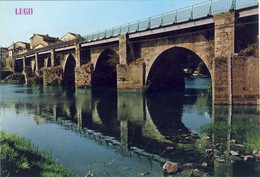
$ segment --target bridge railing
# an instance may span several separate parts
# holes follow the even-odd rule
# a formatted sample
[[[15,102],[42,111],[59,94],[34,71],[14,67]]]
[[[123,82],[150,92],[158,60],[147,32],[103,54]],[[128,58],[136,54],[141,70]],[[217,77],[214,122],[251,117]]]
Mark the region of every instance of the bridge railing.
[[[257,6],[258,4],[258,0],[237,0],[234,2],[235,4],[234,3],[236,10],[252,6]]]
[[[193,20],[209,16],[210,15],[218,14],[232,10],[236,10],[249,7],[258,6],[258,0],[210,0],[205,2],[184,8],[169,12],[159,15],[147,18],[116,27],[108,29],[91,34],[84,37],[88,42],[93,41],[101,39],[108,38],[128,33],[132,33],[142,31],[149,29],[154,29],[159,27],[171,25],[175,23],[181,23],[186,21]]]

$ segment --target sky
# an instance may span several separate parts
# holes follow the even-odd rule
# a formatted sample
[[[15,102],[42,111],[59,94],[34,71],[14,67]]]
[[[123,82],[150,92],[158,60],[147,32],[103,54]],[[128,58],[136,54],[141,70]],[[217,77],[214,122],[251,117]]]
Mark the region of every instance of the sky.
[[[12,1],[0,1],[0,47],[8,47],[14,42],[21,41],[26,42],[30,42],[29,38],[36,34],[48,34],[53,37],[58,37],[60,38],[68,32],[78,33],[83,36],[99,31],[142,19],[189,6],[207,1],[209,0],[106,0],[100,1],[102,0],[62,1]],[[22,9],[31,7],[33,11],[31,15],[17,15],[16,10]]]

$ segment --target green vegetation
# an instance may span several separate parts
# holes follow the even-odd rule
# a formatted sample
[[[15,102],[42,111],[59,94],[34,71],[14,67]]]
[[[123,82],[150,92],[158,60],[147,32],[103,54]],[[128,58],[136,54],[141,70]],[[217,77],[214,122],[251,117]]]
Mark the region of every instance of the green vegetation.
[[[239,55],[242,56],[247,56],[248,59],[250,55],[251,56],[259,57],[259,44],[260,43],[256,42],[254,43],[253,43],[245,47],[245,45],[243,49],[239,50]]]
[[[209,83],[208,85],[208,89],[207,90],[210,96],[212,96],[212,83]]]
[[[249,137],[248,138],[246,141],[246,144],[250,152],[251,151],[252,153],[252,150],[256,150],[260,151],[260,139],[258,135],[254,134],[255,135],[252,135]]]
[[[210,134],[217,132],[221,132],[226,133],[228,130],[231,131],[231,126],[230,126],[223,122],[219,122],[221,123],[210,124],[206,124],[202,126],[199,128],[200,132],[204,133],[208,135],[212,135]]]
[[[4,82],[13,83],[25,83],[25,79],[23,74],[21,73],[15,73],[7,77],[3,80]]]
[[[239,138],[245,139],[244,140],[244,143],[248,150],[251,152],[254,150],[260,150],[260,140],[258,134],[254,131],[260,129],[256,126],[252,125],[239,124],[235,124],[231,126],[224,122],[219,122],[221,123],[208,124],[204,125],[199,128],[200,132],[204,133],[210,136],[211,135],[214,133],[221,134],[224,136],[228,133],[234,134],[238,133],[244,136]]]
[[[29,77],[27,82],[28,84],[37,85],[37,84],[42,85],[43,83],[43,77],[34,76],[30,78]]]
[[[7,133],[3,131],[0,131],[1,135],[0,137],[1,159],[1,176],[32,176],[55,177],[67,177],[72,176],[72,172],[63,168],[60,164],[53,162],[51,156],[47,153],[40,152],[29,140],[13,135]]]

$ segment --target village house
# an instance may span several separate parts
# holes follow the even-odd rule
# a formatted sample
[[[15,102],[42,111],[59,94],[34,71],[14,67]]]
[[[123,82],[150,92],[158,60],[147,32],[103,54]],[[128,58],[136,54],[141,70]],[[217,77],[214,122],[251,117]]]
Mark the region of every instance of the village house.
[[[30,39],[30,49],[35,49],[47,46],[53,43],[61,41],[58,39],[60,38],[55,37],[52,37],[47,34],[46,35],[38,34],[33,34],[33,35]]]
[[[8,47],[8,57],[12,58],[14,55],[21,54],[27,52],[30,48],[30,44],[25,42],[17,41],[19,42],[14,43]]]
[[[60,39],[65,42],[66,41],[74,40],[79,39],[79,40],[83,39],[81,40],[85,39],[79,34],[74,33],[70,32],[67,33]]]
[[[0,47],[0,60],[5,60],[7,58],[8,54],[8,48],[2,47]]]

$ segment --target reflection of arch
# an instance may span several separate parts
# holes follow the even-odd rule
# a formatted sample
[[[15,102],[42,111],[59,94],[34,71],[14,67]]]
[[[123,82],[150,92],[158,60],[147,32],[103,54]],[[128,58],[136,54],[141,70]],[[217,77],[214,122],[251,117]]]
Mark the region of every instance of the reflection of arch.
[[[147,83],[146,81],[147,87],[147,91],[154,92],[159,92],[180,91],[184,91],[185,87],[184,80],[184,69],[189,69],[194,70],[199,64],[202,60],[199,56],[192,51],[188,49],[180,47],[174,47],[164,51],[159,55],[157,57],[152,64],[150,68],[150,70],[148,70]]]
[[[160,133],[164,136],[176,135],[180,132],[178,131],[181,130],[185,132],[189,132],[188,131],[187,127],[183,124],[182,119],[183,108],[184,100],[184,94],[178,93],[170,93],[168,94],[151,94],[147,95],[147,106],[150,116]],[[175,101],[178,100],[177,102]]]
[[[117,76],[116,65],[117,65],[119,61],[119,57],[117,53],[114,51],[110,49],[105,49],[100,55],[97,61],[93,75],[92,86],[95,87],[111,87],[116,88],[117,82]]]
[[[102,124],[95,124],[91,121],[89,125],[87,125],[88,128],[101,129],[107,133],[107,134],[112,135],[118,137],[120,133],[119,128],[119,123],[117,117],[117,92],[116,92],[112,90],[102,90],[94,89],[96,90],[92,90],[92,100],[94,107],[91,109],[96,109],[96,113],[95,115],[92,111],[92,119],[99,119]]]
[[[75,70],[76,62],[73,56],[70,54],[67,59],[65,63],[63,71],[64,71],[63,76],[63,84],[66,85],[75,85]]]

